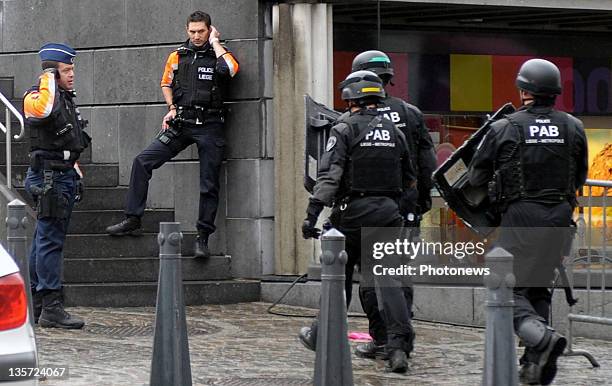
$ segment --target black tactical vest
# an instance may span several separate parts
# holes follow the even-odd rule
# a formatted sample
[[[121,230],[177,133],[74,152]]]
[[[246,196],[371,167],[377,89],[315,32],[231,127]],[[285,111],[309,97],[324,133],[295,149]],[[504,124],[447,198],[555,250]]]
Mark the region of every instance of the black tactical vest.
[[[51,113],[49,117],[43,119],[31,118],[27,118],[24,122],[30,133],[30,151],[39,150],[61,151],[66,150],[74,152],[82,152],[89,144],[89,136],[83,132],[88,121],[83,120],[78,109],[75,104],[73,99],[74,95],[72,91],[65,91],[58,88],[55,96],[56,100]],[[24,96],[34,91],[39,90],[37,86],[27,91]]]
[[[517,130],[519,141],[512,151],[510,160],[499,166],[502,182],[503,200],[508,202],[518,199],[547,203],[555,203],[574,198],[575,190],[574,184],[575,178],[575,144],[576,125],[566,114],[552,109],[546,113],[536,113],[529,109],[506,116],[511,124],[510,130]]]
[[[345,190],[351,195],[361,194],[370,195],[395,195],[400,193],[402,185],[401,160],[401,144],[393,124],[385,118],[373,129],[368,131],[368,124],[376,117],[371,115],[358,113],[347,117],[344,121],[352,130],[352,141],[349,145],[349,164],[345,172]],[[367,129],[368,134],[362,134]]]
[[[209,108],[220,109],[223,107],[223,98],[216,68],[217,60],[214,50],[210,47],[201,51],[195,51],[186,47],[180,47],[177,51],[179,58],[178,68],[174,72],[174,76],[172,84],[173,96],[173,103],[179,106],[191,107],[198,106]]]
[[[419,134],[417,129],[418,123],[416,112],[408,110],[411,108],[402,100],[395,97],[388,97],[381,100],[379,109],[377,110],[394,123],[398,129],[400,129],[406,138],[412,163],[414,168],[418,168],[417,156],[418,154]],[[418,174],[418,170],[414,171]]]

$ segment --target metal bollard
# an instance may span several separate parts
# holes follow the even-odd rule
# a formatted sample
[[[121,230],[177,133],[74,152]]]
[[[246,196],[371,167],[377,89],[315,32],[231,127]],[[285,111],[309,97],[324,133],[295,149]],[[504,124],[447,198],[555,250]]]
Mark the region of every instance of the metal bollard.
[[[487,289],[486,312],[486,325],[483,386],[512,386],[518,384],[518,375],[513,326],[513,308],[514,304],[512,288],[515,284],[515,278],[513,272],[513,256],[503,248],[496,247],[486,255],[486,263],[490,270],[490,274],[484,278],[484,283]]]
[[[313,382],[315,386],[338,386],[353,385],[353,380],[350,348],[347,335],[348,329],[346,304],[344,291],[345,267],[348,257],[344,249],[345,245],[345,236],[337,230],[332,228],[322,236],[321,275],[321,301],[318,332],[317,337],[315,366]]]
[[[14,259],[19,268],[25,284],[27,296],[30,319],[30,323],[34,326],[31,286],[30,285],[29,263],[27,253],[27,242],[26,233],[27,221],[25,203],[17,199],[15,199],[7,204],[7,216],[6,220],[7,232],[7,241],[8,251]]]
[[[183,292],[183,287],[181,267],[181,241],[183,236],[179,229],[180,223],[169,223],[161,222],[158,237],[158,243],[160,247],[160,266],[156,310],[155,327],[150,386],[187,386],[192,384],[188,339]]]

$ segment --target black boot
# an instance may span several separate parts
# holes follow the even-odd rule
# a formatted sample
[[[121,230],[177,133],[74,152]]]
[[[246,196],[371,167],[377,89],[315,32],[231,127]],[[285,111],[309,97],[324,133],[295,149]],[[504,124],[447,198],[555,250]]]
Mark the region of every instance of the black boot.
[[[208,247],[208,241],[209,235],[206,231],[198,230],[198,235],[196,239],[194,256],[197,258],[209,258],[211,254]]]
[[[111,235],[116,236],[120,236],[129,235],[138,236],[142,234],[141,221],[139,217],[133,216],[127,216],[124,220],[117,224],[110,226],[106,228],[106,232]]]
[[[33,316],[34,324],[38,324],[38,321],[42,311],[43,296],[42,291],[37,291],[36,289],[32,289],[31,293],[32,293]]]
[[[62,291],[60,290],[45,290],[43,296],[43,305],[42,312],[39,319],[39,323],[41,327],[54,327],[68,329],[81,329],[84,325],[84,321],[78,317],[72,316],[64,310]]]
[[[316,351],[316,347],[318,328],[318,321],[319,320],[315,319],[310,327],[302,327],[299,332],[298,337],[303,346],[312,351]]]
[[[549,385],[555,377],[557,370],[557,358],[562,355],[567,344],[566,338],[555,332],[553,332],[547,345],[539,354],[539,358],[537,364],[539,371],[539,380],[541,385]]]
[[[387,369],[392,372],[399,373],[405,373],[408,369],[408,363],[407,356],[404,350],[396,349],[391,351],[389,355],[389,360],[387,365]]]

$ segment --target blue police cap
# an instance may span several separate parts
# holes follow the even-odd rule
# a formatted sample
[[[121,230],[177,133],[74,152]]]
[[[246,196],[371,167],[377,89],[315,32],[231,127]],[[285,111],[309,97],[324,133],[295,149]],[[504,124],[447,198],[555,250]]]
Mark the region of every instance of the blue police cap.
[[[76,55],[76,51],[70,47],[64,44],[58,43],[48,43],[41,47],[40,51],[38,53],[42,61],[53,61],[60,62],[68,64],[74,64],[74,58]]]

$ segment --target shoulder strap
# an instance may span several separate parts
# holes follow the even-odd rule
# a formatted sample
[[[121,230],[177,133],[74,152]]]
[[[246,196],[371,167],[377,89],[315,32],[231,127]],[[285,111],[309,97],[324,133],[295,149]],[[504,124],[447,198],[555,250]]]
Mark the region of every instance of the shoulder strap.
[[[351,143],[351,148],[352,148],[362,141],[369,132],[374,129],[377,125],[381,123],[383,118],[381,115],[377,115],[376,117],[371,120],[366,129],[361,131],[357,137],[355,137]]]

